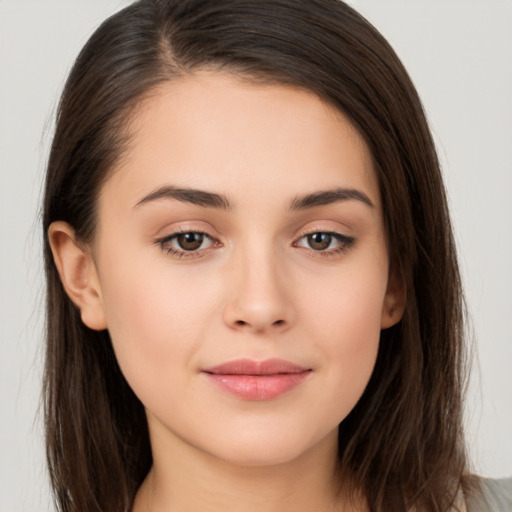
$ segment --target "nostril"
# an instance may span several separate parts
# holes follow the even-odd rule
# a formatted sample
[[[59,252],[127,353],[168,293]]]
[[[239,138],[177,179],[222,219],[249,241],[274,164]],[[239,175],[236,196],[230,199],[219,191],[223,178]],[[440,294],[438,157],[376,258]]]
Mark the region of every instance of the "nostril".
[[[235,322],[237,326],[242,326],[247,325],[247,322],[246,322],[242,320],[238,320]]]
[[[282,325],[286,322],[283,320],[278,320],[274,322],[273,321],[273,325],[277,327]]]

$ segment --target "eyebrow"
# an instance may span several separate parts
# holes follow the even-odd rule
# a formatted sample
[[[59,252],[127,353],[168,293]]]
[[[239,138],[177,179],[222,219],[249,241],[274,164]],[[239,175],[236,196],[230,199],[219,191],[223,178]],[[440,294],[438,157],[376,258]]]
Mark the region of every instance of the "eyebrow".
[[[221,194],[190,188],[183,188],[167,185],[157,189],[142,198],[135,206],[136,208],[153,201],[164,199],[172,199],[193,204],[207,208],[218,208],[226,210],[232,209],[232,204],[227,197]],[[297,197],[290,203],[289,211],[300,211],[312,208],[350,200],[357,200],[374,209],[374,205],[367,195],[360,190],[347,188],[337,188],[334,189],[316,192]]]
[[[292,202],[290,208],[291,211],[298,211],[345,201],[352,200],[360,201],[371,208],[374,208],[374,205],[368,196],[360,190],[348,188],[336,188],[336,189],[321,191],[309,194],[295,198]]]
[[[182,188],[171,186],[164,186],[155,190],[144,197],[135,205],[136,208],[153,201],[164,199],[172,199],[193,204],[207,208],[219,208],[227,210],[231,209],[232,205],[226,197],[220,194],[195,189],[187,188]]]

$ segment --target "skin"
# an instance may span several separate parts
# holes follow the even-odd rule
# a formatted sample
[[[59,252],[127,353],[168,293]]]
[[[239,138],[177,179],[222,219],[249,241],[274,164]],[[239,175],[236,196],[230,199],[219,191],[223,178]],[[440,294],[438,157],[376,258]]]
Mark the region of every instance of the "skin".
[[[309,92],[282,86],[255,85],[228,75],[203,71],[164,85],[140,105],[130,123],[131,145],[104,185],[98,201],[98,227],[94,244],[87,248],[76,242],[72,228],[61,221],[53,224],[48,234],[63,283],[71,299],[79,306],[84,323],[94,329],[108,328],[122,372],[146,408],[155,464],[136,498],[135,511],[149,510],[257,511],[364,510],[364,500],[350,504],[335,490],[337,427],[361,397],[374,367],[381,329],[395,324],[403,313],[404,293],[390,274],[379,189],[368,147],[345,117]],[[258,401],[241,399],[214,386],[201,370],[240,358],[260,361],[278,357],[312,370],[299,386],[275,399]],[[223,195],[231,207],[202,206],[167,197],[143,200],[162,187],[191,188]],[[371,205],[357,197],[299,209],[289,209],[297,197],[340,188],[358,191]],[[206,233],[198,250],[184,251],[174,235],[178,231]],[[311,244],[312,233],[334,233],[327,247]]]

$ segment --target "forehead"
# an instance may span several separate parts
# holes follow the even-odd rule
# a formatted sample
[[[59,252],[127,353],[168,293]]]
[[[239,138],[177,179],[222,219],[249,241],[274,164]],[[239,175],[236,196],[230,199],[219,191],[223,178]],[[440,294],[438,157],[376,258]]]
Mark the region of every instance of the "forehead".
[[[377,206],[380,202],[378,186],[370,153],[362,137],[344,115],[309,91],[282,85],[263,85],[231,75],[211,72],[200,72],[162,84],[136,106],[128,123],[129,145],[107,183],[118,190],[125,189],[133,204],[144,191],[168,183],[178,186],[189,186],[226,193],[237,192],[237,185],[256,194],[290,196],[304,194],[319,188],[351,187],[362,188]]]

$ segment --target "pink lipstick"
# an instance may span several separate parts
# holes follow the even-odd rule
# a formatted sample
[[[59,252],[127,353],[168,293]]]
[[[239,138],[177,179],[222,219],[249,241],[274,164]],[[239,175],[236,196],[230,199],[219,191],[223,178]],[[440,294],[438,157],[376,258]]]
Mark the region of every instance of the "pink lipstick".
[[[301,384],[313,370],[302,367],[281,359],[272,359],[260,362],[247,359],[240,359],[209,368],[202,371],[211,381],[222,389],[242,399],[258,401],[269,400],[279,397]]]

